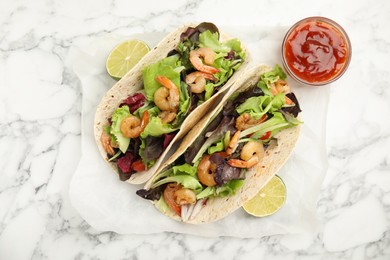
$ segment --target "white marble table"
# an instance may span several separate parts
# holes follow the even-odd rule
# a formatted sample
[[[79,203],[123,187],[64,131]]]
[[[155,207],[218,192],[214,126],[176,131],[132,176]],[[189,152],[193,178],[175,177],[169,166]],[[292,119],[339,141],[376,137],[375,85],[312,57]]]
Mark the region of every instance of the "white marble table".
[[[223,259],[390,259],[390,119],[390,75],[388,63],[390,51],[390,2],[385,0],[375,1],[219,1],[123,1],[26,1],[3,0],[0,7],[0,259],[152,259],[156,257],[171,259],[203,259],[214,257]],[[129,34],[171,30],[185,22],[211,21],[222,26],[289,26],[299,19],[314,15],[326,16],[339,22],[348,31],[353,47],[353,58],[348,73],[332,85],[327,125],[327,142],[329,167],[318,202],[318,213],[324,225],[319,233],[291,237],[275,236],[256,239],[218,238],[206,238],[170,233],[151,235],[120,235],[110,232],[98,232],[88,225],[71,206],[68,193],[69,182],[80,158],[80,112],[82,95],[80,85],[71,68],[69,49],[97,37],[111,33]]]

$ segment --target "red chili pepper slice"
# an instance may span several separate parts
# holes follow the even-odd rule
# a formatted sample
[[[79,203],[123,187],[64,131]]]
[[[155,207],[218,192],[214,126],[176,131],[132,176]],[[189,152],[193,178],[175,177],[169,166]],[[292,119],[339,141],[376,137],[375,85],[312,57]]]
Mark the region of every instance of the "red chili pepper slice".
[[[270,138],[271,132],[272,131],[269,131],[265,133],[260,139],[261,140],[266,140]]]
[[[138,172],[145,171],[146,168],[141,159],[136,161],[131,165],[133,166],[131,166],[134,171]]]

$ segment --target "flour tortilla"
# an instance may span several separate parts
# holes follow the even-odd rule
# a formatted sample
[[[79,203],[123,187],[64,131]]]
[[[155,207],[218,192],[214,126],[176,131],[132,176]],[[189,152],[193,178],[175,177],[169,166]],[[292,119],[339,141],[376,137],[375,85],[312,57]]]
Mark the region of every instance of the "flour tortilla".
[[[266,185],[285,163],[290,156],[298,139],[300,130],[300,126],[286,129],[276,135],[277,140],[277,144],[272,144],[266,149],[264,158],[256,165],[247,171],[243,186],[237,191],[235,195],[222,198],[212,198],[208,200],[206,204],[194,218],[185,222],[194,224],[209,223],[224,218],[239,208],[258,193],[259,190]],[[154,179],[158,178],[158,173],[162,172],[182,154],[186,151],[186,150],[195,140],[212,119],[214,114],[218,112],[224,105],[232,94],[236,92],[241,92],[254,85],[259,81],[260,75],[273,69],[269,66],[261,65],[244,73],[231,88],[220,104],[193,128],[185,138],[178,149],[159,169],[157,174],[144,186],[148,190]],[[162,212],[175,220],[182,221],[181,218],[172,211]],[[158,208],[156,202],[152,202]]]
[[[161,42],[142,58],[140,62],[110,89],[102,99],[95,114],[94,129],[95,138],[100,154],[118,174],[118,169],[115,163],[108,162],[107,154],[101,144],[100,139],[104,126],[108,124],[108,120],[124,99],[137,92],[143,90],[143,79],[142,72],[145,67],[158,61],[166,57],[169,52],[176,48],[180,41],[180,35],[190,27],[198,26],[194,24],[188,24],[167,35]],[[199,106],[193,111],[187,117],[182,124],[178,133],[157,161],[153,167],[146,171],[133,174],[127,181],[132,184],[141,184],[146,182],[156,171],[169,151],[176,141],[181,139],[197,122],[201,117],[213,108],[215,102],[228,92],[229,87],[236,81],[247,66],[250,60],[249,53],[242,43],[242,47],[246,54],[246,59],[240,67],[216,94],[206,102]],[[223,42],[234,38],[220,31],[220,41]]]

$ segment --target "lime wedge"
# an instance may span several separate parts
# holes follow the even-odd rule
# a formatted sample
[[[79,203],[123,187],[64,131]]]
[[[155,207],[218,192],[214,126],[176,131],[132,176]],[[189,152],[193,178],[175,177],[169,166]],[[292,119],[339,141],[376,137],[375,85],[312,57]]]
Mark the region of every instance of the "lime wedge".
[[[258,193],[258,194],[246,203],[244,204],[243,209],[248,213],[254,216],[259,217],[263,217],[271,215],[278,211],[284,204],[286,199],[286,187],[284,183],[280,177],[274,176]]]
[[[142,57],[146,55],[150,49],[147,44],[139,40],[130,40],[123,42],[115,47],[111,52],[108,57],[106,63],[106,68],[109,75],[113,78],[117,80],[121,79],[124,75],[140,61]]]

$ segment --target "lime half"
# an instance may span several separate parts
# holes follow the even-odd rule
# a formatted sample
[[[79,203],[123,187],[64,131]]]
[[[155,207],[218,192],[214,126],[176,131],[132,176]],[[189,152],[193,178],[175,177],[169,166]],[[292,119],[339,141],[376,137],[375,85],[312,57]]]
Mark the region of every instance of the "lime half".
[[[130,40],[123,42],[115,47],[111,52],[108,57],[106,63],[106,68],[109,75],[114,79],[119,80],[142,59],[142,57],[146,55],[150,49],[147,44],[139,40]]]
[[[259,217],[263,217],[268,216],[273,214],[277,211],[284,205],[286,198],[286,187],[284,183],[281,178],[275,175],[258,193],[258,194],[246,203],[245,203],[243,207],[246,212],[254,216]]]

